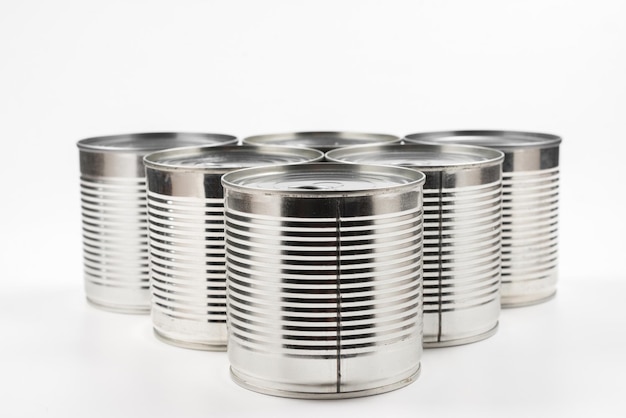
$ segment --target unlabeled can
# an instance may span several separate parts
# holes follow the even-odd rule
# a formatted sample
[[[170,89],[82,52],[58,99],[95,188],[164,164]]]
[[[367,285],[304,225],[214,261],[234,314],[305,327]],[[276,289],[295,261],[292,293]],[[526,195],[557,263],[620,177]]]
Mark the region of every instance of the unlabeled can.
[[[145,162],[148,186],[148,201],[150,252],[150,269],[152,296],[152,316],[155,335],[165,342],[187,348],[211,350],[225,350],[227,343],[226,320],[226,291],[224,235],[224,206],[221,175],[243,167],[277,164],[296,164],[320,160],[324,154],[316,150],[303,148],[227,146],[223,147],[195,147],[161,151],[145,156]]]
[[[249,169],[229,173],[222,178],[225,191],[229,339],[228,352],[233,380],[242,386],[262,393],[295,398],[347,398],[381,393],[407,385],[417,378],[420,367],[422,327],[422,282],[421,273],[423,173],[406,168],[321,163],[317,164]]]
[[[503,167],[502,272],[501,299],[503,307],[516,307],[530,305],[547,301],[555,295],[558,276],[558,222],[559,188],[559,149],[561,138],[552,134],[513,131],[482,131],[469,131],[433,132],[408,135],[405,140],[410,142],[455,143],[485,146],[500,150],[505,154]]]
[[[106,310],[125,313],[149,313],[150,305],[145,171],[142,159],[147,153],[166,148],[197,145],[216,146],[238,142],[235,136],[203,133],[143,133],[96,137],[80,140],[77,144],[79,150],[83,240],[84,279],[87,300],[95,306]]]
[[[327,160],[351,163],[370,163],[411,167],[424,172],[426,176],[424,188],[424,347],[436,347],[458,345],[478,341],[493,335],[497,328],[500,309],[499,287],[500,281],[501,169],[503,157],[502,152],[485,148],[459,145],[393,145],[382,147],[374,146],[347,148],[327,152]]]
[[[378,145],[400,142],[401,137],[385,134],[337,131],[321,131],[317,132],[298,132],[274,134],[251,136],[243,139],[243,144],[259,146],[268,146],[266,145],[305,147],[317,149],[323,152],[326,152],[337,148],[360,145]]]

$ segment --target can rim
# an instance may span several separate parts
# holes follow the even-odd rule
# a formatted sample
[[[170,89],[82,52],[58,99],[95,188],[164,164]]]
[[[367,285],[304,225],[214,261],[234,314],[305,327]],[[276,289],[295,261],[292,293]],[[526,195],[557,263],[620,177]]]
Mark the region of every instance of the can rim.
[[[355,156],[364,154],[368,155],[373,154],[380,155],[388,151],[408,150],[414,148],[445,153],[457,153],[483,157],[486,159],[479,161],[457,162],[451,162],[446,164],[430,165],[420,165],[419,160],[414,164],[410,164],[394,165],[398,167],[408,167],[416,170],[425,171],[432,171],[486,167],[503,163],[504,159],[504,153],[498,150],[492,148],[469,145],[450,144],[416,143],[409,143],[400,145],[370,146],[359,146],[343,148],[330,151],[325,154],[327,160],[339,163],[360,164],[360,162],[347,160],[350,156]],[[381,165],[390,164],[381,160]]]
[[[212,144],[209,142],[201,146],[217,146],[231,144],[235,144],[239,141],[236,136],[216,133],[190,132],[180,132],[173,131],[169,132],[148,132],[132,133],[98,136],[86,138],[79,140],[76,145],[80,150],[106,152],[146,152],[159,150],[164,148],[150,145],[150,141],[158,139],[165,139],[175,141],[183,141],[187,139],[196,138],[207,140],[214,140],[218,141]],[[122,141],[124,140],[130,141],[132,145],[125,146],[115,145],[106,145],[116,141]],[[173,148],[171,145],[166,148]]]
[[[281,146],[261,147],[229,145],[220,147],[210,146],[200,146],[180,147],[157,151],[147,154],[143,159],[145,167],[162,171],[179,172],[222,173],[226,170],[230,171],[252,167],[256,167],[248,164],[242,164],[239,166],[215,166],[211,167],[193,166],[158,161],[167,158],[188,156],[192,158],[195,154],[199,158],[204,154],[208,152],[220,153],[221,152],[253,152],[260,156],[269,155],[299,156],[305,158],[305,161],[281,162],[276,165],[282,165],[301,164],[311,162],[319,161],[323,159],[324,153],[315,149],[300,147],[285,147]]]
[[[461,144],[488,147],[504,150],[509,150],[535,148],[545,148],[558,146],[563,140],[560,136],[548,133],[526,131],[504,130],[454,130],[450,131],[442,131],[424,132],[405,135],[404,140],[413,143],[430,142],[440,144],[444,143],[449,144]],[[475,143],[465,142],[455,142],[455,138],[460,138],[462,137],[481,137],[488,138],[488,141],[482,142],[476,139]]]
[[[222,177],[221,182],[225,192],[227,189],[242,192],[260,193],[290,197],[311,198],[330,197],[368,196],[415,188],[424,185],[427,176],[420,171],[411,168],[385,165],[365,164],[347,164],[332,162],[317,162],[315,163],[252,167],[233,171],[226,174]],[[357,171],[384,174],[395,174],[406,179],[407,183],[388,185],[378,188],[351,190],[323,189],[298,189],[290,190],[244,185],[238,184],[237,181],[255,176],[260,177],[266,175],[280,174],[288,171],[305,170],[312,172],[332,169],[353,173]]]
[[[298,131],[256,135],[250,136],[243,138],[242,143],[250,145],[279,145],[274,142],[283,140],[310,139],[314,139],[317,137],[334,137],[338,139],[361,139],[367,141],[372,141],[372,144],[400,142],[401,138],[398,136],[390,134],[374,133],[351,131]],[[330,144],[320,144],[320,147],[324,147],[335,146]],[[315,147],[315,145],[308,143],[306,147]],[[294,146],[285,144],[279,146]]]

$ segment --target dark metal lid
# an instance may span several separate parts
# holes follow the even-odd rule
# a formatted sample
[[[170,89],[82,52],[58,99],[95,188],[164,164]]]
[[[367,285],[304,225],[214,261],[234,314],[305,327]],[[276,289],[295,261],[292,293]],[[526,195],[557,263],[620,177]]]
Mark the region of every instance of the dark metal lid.
[[[315,163],[300,165],[264,167],[239,170],[228,173],[222,177],[222,183],[225,189],[235,189],[239,191],[258,192],[303,197],[329,197],[361,195],[369,195],[394,191],[404,188],[413,188],[425,184],[425,175],[418,171],[406,168],[358,164]]]
[[[145,153],[164,149],[189,146],[215,146],[238,143],[235,136],[221,134],[207,133],[177,132],[155,132],[153,133],[137,133],[117,135],[94,137],[83,139],[77,142],[78,149],[89,151],[106,152],[122,152]]]
[[[525,148],[537,148],[556,147],[561,143],[562,139],[558,136],[550,134],[518,131],[482,130],[464,130],[460,131],[447,131],[419,133],[408,135],[403,139],[408,142],[450,144],[463,144],[490,147],[503,150],[509,150]]]
[[[388,143],[400,142],[400,138],[393,135],[370,133],[349,132],[335,131],[321,131],[319,132],[298,132],[274,134],[251,136],[243,139],[244,144],[264,146],[268,145],[306,147],[327,151],[337,148],[349,146],[362,145],[368,145]]]
[[[504,154],[497,150],[481,147],[461,145],[405,144],[403,145],[371,146],[353,147],[333,150],[326,153],[326,159],[330,161],[361,164],[376,164],[409,167],[426,171],[457,169],[486,166],[501,164],[504,158]]]
[[[222,147],[187,147],[160,151],[149,154],[144,157],[144,163],[146,167],[166,171],[224,172],[242,168],[270,165],[293,164],[320,161],[323,157],[323,152],[314,149],[290,147],[263,147],[241,146],[224,146]]]

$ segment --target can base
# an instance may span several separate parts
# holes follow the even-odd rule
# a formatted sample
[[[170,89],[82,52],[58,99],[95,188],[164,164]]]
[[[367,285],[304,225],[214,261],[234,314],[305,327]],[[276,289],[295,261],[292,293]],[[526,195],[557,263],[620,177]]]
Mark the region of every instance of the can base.
[[[150,314],[150,306],[142,307],[144,306],[124,305],[114,305],[98,302],[88,297],[86,297],[88,304],[100,310],[116,313],[144,315]]]
[[[468,337],[457,339],[445,341],[435,342],[423,342],[423,348],[436,348],[449,347],[463,345],[472,343],[484,340],[492,336],[497,332],[499,324],[498,323],[492,328],[486,332],[476,335]]]
[[[556,290],[549,294],[549,295],[531,299],[526,297],[521,298],[519,297],[513,297],[509,298],[510,302],[505,299],[502,299],[501,307],[506,309],[524,307],[531,306],[547,302],[555,298],[556,294]]]
[[[226,351],[227,345],[225,344],[213,344],[194,342],[183,341],[169,337],[157,330],[153,329],[155,337],[159,340],[170,345],[188,349],[207,351]]]
[[[379,387],[369,389],[346,392],[304,392],[292,391],[262,387],[249,382],[244,378],[238,376],[231,366],[230,368],[231,378],[235,383],[244,388],[255,392],[278,397],[319,400],[330,399],[345,399],[370,396],[393,391],[399,389],[412,383],[418,378],[421,372],[421,363],[411,372],[409,376],[397,382]]]

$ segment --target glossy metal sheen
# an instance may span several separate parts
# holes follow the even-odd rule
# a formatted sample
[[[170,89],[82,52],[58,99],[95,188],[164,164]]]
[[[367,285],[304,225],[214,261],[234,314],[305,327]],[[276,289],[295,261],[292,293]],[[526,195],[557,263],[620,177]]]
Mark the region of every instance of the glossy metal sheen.
[[[505,153],[503,179],[502,276],[501,297],[503,307],[514,307],[530,305],[548,300],[555,295],[558,275],[558,212],[559,190],[559,146],[561,138],[554,135],[538,133],[507,131],[457,131],[424,133],[407,136],[406,141],[474,144],[498,149]]]
[[[81,175],[80,180],[83,229],[84,267],[85,290],[88,301],[105,310],[127,313],[149,313],[150,305],[145,175],[142,159],[146,153],[159,149],[180,146],[198,145],[217,146],[238,141],[235,137],[226,135],[195,133],[142,133],[89,138],[78,142]]]
[[[413,145],[391,145],[383,147],[370,146],[339,149],[327,153],[327,160],[354,163],[375,163],[387,165],[406,166],[418,169],[426,174],[426,182],[424,186],[424,347],[435,347],[457,345],[481,340],[490,336],[495,332],[499,317],[501,189],[501,166],[503,157],[501,152],[484,148],[463,146]]]
[[[298,132],[252,136],[243,139],[243,144],[266,146],[270,145],[281,146],[288,146],[305,147],[317,149],[323,152],[342,147],[361,145],[367,145],[386,144],[400,142],[400,138],[396,136],[384,134],[352,132]]]
[[[281,396],[301,398],[345,398],[387,392],[415,381],[420,369],[422,326],[422,281],[421,274],[423,173],[403,168],[324,163],[298,166],[248,169],[226,174],[223,179],[225,193],[229,339],[228,351],[233,379],[239,384],[254,391]]]
[[[168,150],[147,155],[145,161],[148,184],[148,201],[150,248],[151,261],[152,315],[155,334],[166,342],[187,348],[214,350],[224,350],[227,344],[226,315],[223,190],[220,181],[223,174],[240,168],[271,164],[304,163],[322,159],[322,153],[316,150],[302,148],[226,146],[217,148],[207,147]]]

